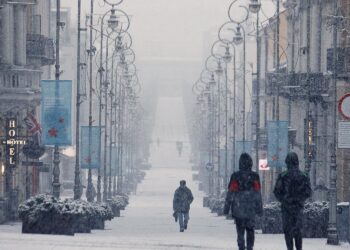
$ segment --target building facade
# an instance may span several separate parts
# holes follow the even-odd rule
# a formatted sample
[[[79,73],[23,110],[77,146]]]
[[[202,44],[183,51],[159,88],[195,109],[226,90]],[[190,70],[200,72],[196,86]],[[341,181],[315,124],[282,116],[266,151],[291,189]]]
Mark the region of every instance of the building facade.
[[[0,134],[2,139],[8,139],[8,118],[16,120],[16,138],[22,138],[27,141],[30,137],[30,133],[25,125],[24,120],[28,113],[32,114],[38,119],[39,115],[40,95],[40,82],[42,78],[49,78],[50,74],[50,65],[54,64],[54,43],[50,37],[50,10],[51,6],[50,1],[42,0],[27,0],[15,1],[7,0],[2,2],[0,13],[0,104],[1,129]],[[1,145],[2,149],[1,160],[2,171],[0,187],[0,213],[0,222],[7,218],[15,218],[18,203],[28,197],[28,193],[38,192],[39,178],[39,168],[34,166],[24,166],[25,157],[22,152],[23,146],[19,145],[16,147],[15,158],[15,164],[9,164],[8,158],[10,153],[8,149],[7,145]]]
[[[285,8],[280,14],[280,37],[276,40],[276,17],[271,18],[262,28],[260,38],[262,51],[261,56],[261,81],[266,93],[260,105],[260,128],[262,139],[260,157],[265,158],[267,149],[266,144],[266,121],[278,119],[289,122],[289,149],[298,153],[302,168],[307,165],[307,158],[309,154],[311,161],[310,176],[315,200],[327,200],[330,176],[331,148],[333,147],[332,136],[340,129],[332,127],[334,89],[332,80],[333,72],[333,28],[335,19],[333,1],[327,0],[301,1],[290,0],[285,2]],[[349,56],[348,52],[349,40],[349,22],[344,22],[349,18],[350,0],[339,1],[338,20],[341,20],[341,29],[338,29],[337,36],[338,43],[336,45],[338,53],[337,68],[337,100],[350,91],[349,78]],[[339,201],[348,201],[350,197],[350,172],[349,149],[341,149],[336,145],[337,156],[337,188]],[[265,190],[267,194],[271,194],[272,188],[276,174],[264,173],[266,184]],[[280,65],[276,65],[277,58],[276,47],[280,47]],[[337,113],[337,124],[342,120],[347,120]],[[269,199],[268,195],[264,198]]]

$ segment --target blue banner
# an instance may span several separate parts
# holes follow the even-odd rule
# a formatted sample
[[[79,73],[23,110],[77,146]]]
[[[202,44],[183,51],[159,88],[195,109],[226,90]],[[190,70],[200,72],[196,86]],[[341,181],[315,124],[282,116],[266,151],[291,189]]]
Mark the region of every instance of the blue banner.
[[[235,159],[236,157],[235,164],[235,170],[233,171],[238,171],[239,169],[239,159],[242,153],[249,153],[247,154],[251,155],[252,147],[252,141],[236,141],[235,146]]]
[[[101,133],[101,128],[98,126],[81,126],[80,135],[80,165],[82,169],[90,169],[99,168],[101,164],[100,163],[100,157]]]
[[[65,146],[72,145],[72,126],[71,122],[72,98],[72,82],[67,80],[62,81],[50,80],[42,80],[41,83],[41,100],[42,134],[42,141],[44,145],[50,145]]]
[[[268,164],[270,167],[281,168],[285,166],[285,157],[287,156],[288,150],[288,142],[289,144],[288,135],[288,121],[268,121],[267,131],[268,135]]]

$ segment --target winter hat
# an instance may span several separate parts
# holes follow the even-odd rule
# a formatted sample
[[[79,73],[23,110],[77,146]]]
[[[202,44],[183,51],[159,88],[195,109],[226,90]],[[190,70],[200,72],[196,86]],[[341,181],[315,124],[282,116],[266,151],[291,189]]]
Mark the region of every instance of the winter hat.
[[[299,163],[298,156],[295,152],[290,152],[286,157],[285,162],[287,166],[288,169],[293,168],[297,168],[299,167]]]
[[[239,160],[239,169],[242,170],[251,170],[253,165],[253,162],[251,156],[247,153],[242,153]]]

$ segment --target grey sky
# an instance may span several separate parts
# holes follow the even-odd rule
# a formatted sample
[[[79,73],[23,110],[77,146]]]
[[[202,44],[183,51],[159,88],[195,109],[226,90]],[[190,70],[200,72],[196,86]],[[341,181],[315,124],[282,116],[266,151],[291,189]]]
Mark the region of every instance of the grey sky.
[[[228,6],[233,1],[227,0],[129,0],[125,0],[118,7],[132,16],[132,23],[130,31],[133,37],[135,50],[139,58],[149,57],[192,58],[201,58],[203,53],[203,33],[211,29],[217,30],[220,25],[228,20],[227,13]],[[72,8],[72,18],[76,20],[77,4],[77,0],[62,0],[62,6],[68,6]],[[95,13],[102,13],[109,9],[103,4],[103,0],[95,0]],[[272,1],[264,1],[264,9],[266,13],[273,13],[273,8]],[[84,11],[89,12],[90,4],[90,0],[82,0]],[[242,0],[241,3],[247,3],[249,0]]]

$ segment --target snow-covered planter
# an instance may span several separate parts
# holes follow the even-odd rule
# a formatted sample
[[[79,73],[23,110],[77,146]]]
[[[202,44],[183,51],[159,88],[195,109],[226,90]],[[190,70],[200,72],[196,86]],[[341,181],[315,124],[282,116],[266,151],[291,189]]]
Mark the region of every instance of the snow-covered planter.
[[[125,208],[128,204],[128,196],[124,194],[121,194],[117,195],[111,199],[108,200],[108,204],[109,204],[115,217],[120,217],[120,210],[124,210]]]
[[[303,236],[306,238],[323,238],[327,237],[327,232],[329,213],[329,203],[325,201],[316,201],[318,202],[314,202],[306,203],[304,208],[303,221]]]
[[[19,216],[23,222],[22,227],[22,233],[54,234],[73,235],[75,233],[90,233],[92,229],[104,229],[104,221],[113,219],[113,214],[110,207],[106,204],[91,203],[81,200],[76,200],[70,199],[60,200],[48,195],[39,195],[24,201],[18,208]]]
[[[209,207],[209,201],[210,197],[209,196],[205,196],[204,198],[203,196],[203,207]]]
[[[53,234],[74,235],[73,224],[73,218],[72,214],[68,212],[65,208],[65,204],[52,196],[46,195],[38,195],[27,200],[20,205],[18,210],[19,214],[19,217],[22,221],[22,233],[47,234]]]
[[[303,227],[302,231],[305,238],[323,238],[327,236],[327,231],[329,210],[328,203],[324,201],[325,202],[307,202],[304,207],[303,216]],[[264,214],[262,218],[262,232],[265,234],[278,234],[283,233],[282,221],[281,208],[280,203],[276,202],[272,202],[264,206]]]
[[[212,213],[217,213],[219,217],[223,215],[223,213],[225,202],[225,194],[223,193],[219,196],[221,197],[212,196],[208,198],[208,204],[210,209]]]
[[[112,220],[114,216],[111,208],[108,204],[105,204],[91,203],[91,207],[93,208],[93,215],[90,219],[90,225],[92,229],[104,229],[106,220]]]
[[[263,234],[279,234],[283,233],[282,222],[281,210],[281,206],[279,202],[270,202],[272,203],[265,204],[263,210],[263,214],[261,226]]]
[[[73,218],[73,223],[74,231],[77,233],[90,233],[91,231],[90,221],[92,216],[94,216],[94,212],[91,206],[88,202],[81,200],[66,199],[64,202],[65,205],[63,209],[66,210],[66,213],[70,213]]]

